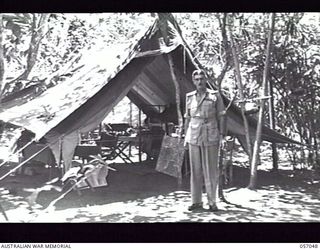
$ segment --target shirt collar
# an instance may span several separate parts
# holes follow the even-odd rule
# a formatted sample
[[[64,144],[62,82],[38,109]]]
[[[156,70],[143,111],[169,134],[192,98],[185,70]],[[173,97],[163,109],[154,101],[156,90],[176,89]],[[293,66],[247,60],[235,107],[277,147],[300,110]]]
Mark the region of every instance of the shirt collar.
[[[206,88],[205,95],[206,97],[208,94],[208,92]],[[198,91],[196,89],[196,95],[198,95]]]

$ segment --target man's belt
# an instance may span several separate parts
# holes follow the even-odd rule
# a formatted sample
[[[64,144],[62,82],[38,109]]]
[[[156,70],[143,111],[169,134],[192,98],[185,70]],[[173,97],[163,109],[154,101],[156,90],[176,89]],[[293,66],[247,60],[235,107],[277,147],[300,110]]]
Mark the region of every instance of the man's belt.
[[[215,117],[210,117],[196,116],[191,116],[192,119],[196,119],[203,120],[204,123],[208,123],[210,121],[208,120],[213,120],[214,118]]]

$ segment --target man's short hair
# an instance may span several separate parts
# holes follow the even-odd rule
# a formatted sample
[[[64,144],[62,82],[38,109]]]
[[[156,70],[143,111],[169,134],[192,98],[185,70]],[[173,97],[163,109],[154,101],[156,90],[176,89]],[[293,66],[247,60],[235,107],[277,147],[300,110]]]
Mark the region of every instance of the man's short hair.
[[[205,76],[205,74],[204,70],[200,69],[195,69],[197,70],[194,70],[192,74],[192,78],[194,78],[194,76],[198,75],[202,75]]]

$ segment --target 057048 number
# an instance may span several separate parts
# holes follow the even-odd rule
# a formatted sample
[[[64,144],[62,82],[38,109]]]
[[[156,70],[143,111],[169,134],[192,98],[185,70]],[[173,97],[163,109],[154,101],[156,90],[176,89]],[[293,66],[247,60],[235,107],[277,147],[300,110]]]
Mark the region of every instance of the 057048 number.
[[[305,249],[318,248],[318,244],[314,244],[308,243],[310,244],[303,243],[305,244],[300,244],[300,248]]]

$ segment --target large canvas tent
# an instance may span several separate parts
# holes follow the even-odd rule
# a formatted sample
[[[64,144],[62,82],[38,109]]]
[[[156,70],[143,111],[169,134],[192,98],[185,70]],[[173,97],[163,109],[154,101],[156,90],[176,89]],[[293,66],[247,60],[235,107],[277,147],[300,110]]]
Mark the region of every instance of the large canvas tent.
[[[127,44],[121,44],[116,47],[106,47],[88,50],[78,61],[70,72],[71,77],[46,91],[32,100],[10,108],[0,113],[0,120],[22,127],[34,133],[36,141],[45,137],[58,163],[62,155],[65,167],[69,169],[76,145],[79,143],[79,133],[86,133],[97,127],[120,100],[126,96],[134,103],[145,112],[150,112],[145,108],[154,105],[164,105],[175,104],[175,89],[169,67],[167,55],[170,53],[173,59],[176,77],[180,85],[181,97],[184,97],[187,92],[194,90],[191,78],[191,74],[194,69],[202,66],[192,58],[192,54],[182,36],[179,28],[173,17],[169,15],[169,19],[157,20],[145,31],[139,34]],[[228,120],[227,125],[229,133],[241,138],[245,134],[240,110],[232,104],[227,113]],[[296,143],[296,142],[264,126],[262,133],[262,140],[279,143]],[[249,118],[251,136],[254,136],[256,128],[256,120]],[[224,96],[224,100],[227,105],[228,101]]]

